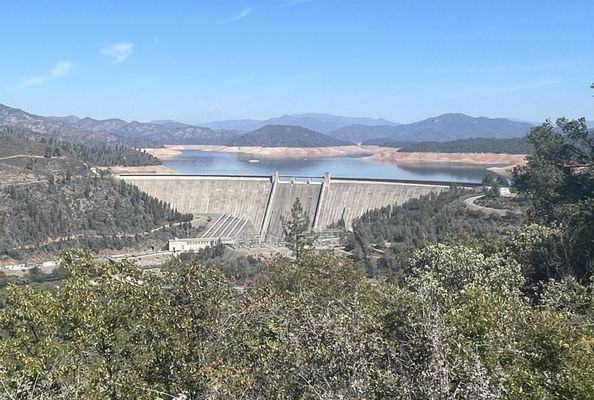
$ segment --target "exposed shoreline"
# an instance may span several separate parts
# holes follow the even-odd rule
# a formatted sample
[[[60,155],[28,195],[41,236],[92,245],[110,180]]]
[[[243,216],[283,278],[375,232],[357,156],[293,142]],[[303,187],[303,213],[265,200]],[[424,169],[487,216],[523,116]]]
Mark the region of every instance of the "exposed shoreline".
[[[364,158],[368,160],[382,162],[399,165],[411,165],[420,166],[424,165],[465,166],[487,166],[500,167],[514,165],[521,165],[525,163],[525,156],[523,155],[496,153],[449,153],[427,152],[409,152],[387,151],[382,150]]]
[[[178,155],[184,150],[194,150],[218,152],[224,152],[248,154],[265,158],[277,158],[328,157],[354,155],[372,155],[380,148],[376,146],[359,146],[353,145],[345,146],[323,147],[273,147],[251,146],[235,146],[213,145],[166,145],[162,148],[147,148],[143,150],[161,159],[166,159],[174,157]]]
[[[361,155],[364,160],[399,165],[422,166],[476,166],[489,167],[492,172],[503,175],[509,175],[508,169],[525,164],[525,155],[500,153],[449,153],[427,152],[399,152],[397,148],[392,148],[373,146],[359,146],[355,145],[327,147],[272,147],[248,146],[198,145],[166,145],[162,148],[148,148],[143,150],[163,160],[175,157],[185,150],[196,150],[218,152],[241,153],[263,158],[316,158]]]

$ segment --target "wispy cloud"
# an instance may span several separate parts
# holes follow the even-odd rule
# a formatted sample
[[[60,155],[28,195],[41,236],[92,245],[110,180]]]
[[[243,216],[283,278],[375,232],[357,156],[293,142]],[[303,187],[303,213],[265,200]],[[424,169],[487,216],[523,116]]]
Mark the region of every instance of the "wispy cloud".
[[[14,88],[13,90],[17,90],[24,89],[30,87],[38,86],[46,82],[48,79],[61,77],[68,74],[72,69],[73,65],[70,61],[65,60],[61,61],[58,61],[52,70],[46,75],[42,75],[31,77],[26,79]]]
[[[560,83],[562,80],[548,80],[544,81],[541,81],[523,85],[504,87],[494,90],[495,93],[509,93],[527,90],[537,88],[554,85]]]
[[[121,42],[105,48],[100,49],[101,53],[111,58],[114,64],[122,62],[128,58],[132,54],[133,50],[133,44],[126,42]]]
[[[23,89],[29,87],[36,86],[40,85],[45,82],[46,78],[43,76],[35,76],[37,77],[33,77],[25,79],[22,83],[18,85],[17,89]]]
[[[235,15],[230,17],[223,20],[223,22],[230,22],[239,20],[244,18],[250,15],[252,11],[251,10],[249,7],[244,7],[239,13]]]
[[[71,71],[72,67],[72,63],[70,61],[62,60],[64,61],[59,61],[51,72],[51,76],[54,77],[58,77],[66,75]]]
[[[492,85],[467,89],[455,92],[443,98],[452,99],[471,97],[479,97],[503,95],[527,91],[544,87],[554,86],[564,81],[560,79],[550,79],[537,81],[524,84],[504,86],[506,85]]]
[[[292,0],[285,2],[286,3],[280,5],[279,8],[284,8],[291,7],[311,1],[312,0]]]

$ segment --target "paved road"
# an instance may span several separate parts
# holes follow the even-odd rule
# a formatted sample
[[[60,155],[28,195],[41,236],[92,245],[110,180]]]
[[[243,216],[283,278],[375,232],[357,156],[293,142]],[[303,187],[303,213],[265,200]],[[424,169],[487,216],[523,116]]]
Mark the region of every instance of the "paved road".
[[[483,212],[487,214],[502,216],[506,216],[509,212],[509,210],[496,209],[482,206],[475,204],[475,201],[485,196],[483,195],[476,196],[470,197],[464,200],[465,205],[472,210],[479,211]]]
[[[142,268],[150,267],[163,264],[173,253],[169,251],[141,251],[129,253],[119,254],[108,256],[99,256],[95,257],[95,260],[104,262],[109,260],[118,261],[128,259],[137,263]],[[18,275],[24,271],[30,270],[36,267],[47,273],[52,271],[57,265],[56,261],[50,261],[19,264],[7,265],[0,267],[0,271],[13,275],[14,274]]]

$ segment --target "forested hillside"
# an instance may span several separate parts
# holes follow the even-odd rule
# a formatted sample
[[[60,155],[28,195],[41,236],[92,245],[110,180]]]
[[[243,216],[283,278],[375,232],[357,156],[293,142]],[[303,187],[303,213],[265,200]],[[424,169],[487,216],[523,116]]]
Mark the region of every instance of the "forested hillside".
[[[124,147],[93,144],[88,145],[32,136],[30,132],[9,128],[0,132],[0,259],[24,259],[43,254],[51,255],[62,249],[81,246],[94,250],[163,246],[166,238],[195,234],[189,223],[193,216],[176,212],[167,205],[141,192],[135,187],[113,179],[100,172],[93,172],[89,167],[97,165],[144,165],[158,163],[157,159],[144,152]]]
[[[21,154],[25,154],[49,157],[55,157],[64,156],[80,160],[91,166],[114,166],[118,165],[125,166],[160,165],[160,160],[147,152],[122,145],[112,144],[107,144],[103,142],[96,142],[82,143],[52,138],[47,138],[29,130],[5,126],[0,126],[0,157],[6,157]]]
[[[160,165],[161,161],[156,157],[144,151],[131,148],[127,146],[119,145],[111,146],[98,144],[92,145],[78,144],[69,142],[50,140],[44,141],[40,143],[47,145],[43,155],[58,156],[64,154],[83,161],[94,166],[133,166]]]
[[[387,139],[381,139],[371,140],[364,143],[366,145],[374,145],[386,147],[397,147],[403,152],[431,152],[454,153],[496,153],[519,154],[530,154],[533,150],[533,146],[524,138],[509,138],[505,139],[485,138],[470,138],[443,142],[433,141],[426,141],[413,143]]]
[[[226,145],[233,146],[256,146],[279,147],[322,147],[346,145],[350,143],[304,128],[298,126],[280,125],[268,125],[251,132],[235,137],[226,142]]]
[[[32,131],[37,135],[58,140],[67,140],[79,143],[98,142],[134,146],[150,147],[165,144],[220,144],[236,133],[232,132],[216,132],[211,129],[189,125],[165,126],[153,123],[143,123],[136,121],[129,122],[115,118],[103,120],[97,120],[89,117],[79,118],[75,116],[59,117],[48,117],[36,115],[25,111],[0,104],[0,125]]]
[[[396,128],[397,125],[388,124],[384,125],[378,125],[372,126],[360,124],[356,124],[336,129],[328,134],[334,137],[343,140],[350,141],[354,143],[363,143],[367,141],[379,139],[386,140],[385,138],[392,138],[389,140],[397,140],[393,137],[398,137],[398,131]],[[404,138],[401,140],[405,141],[408,139]],[[414,138],[409,139],[414,141]]]
[[[394,274],[400,273],[409,256],[417,249],[429,243],[455,242],[459,239],[471,237],[486,243],[491,240],[501,238],[513,226],[517,226],[521,221],[521,216],[514,214],[502,217],[471,210],[464,204],[463,199],[472,195],[470,191],[453,187],[448,191],[438,194],[432,193],[417,199],[413,199],[401,206],[392,206],[368,212],[353,223],[353,230],[346,235],[346,249],[352,253],[354,258],[364,263],[370,276],[382,275],[397,278]]]
[[[110,248],[119,249],[151,239],[186,235],[191,232],[189,225],[192,215],[182,214],[170,209],[167,205],[141,192],[135,187],[108,177],[104,178],[88,175],[66,175],[58,177],[49,176],[48,180],[27,185],[17,184],[2,185],[0,189],[0,254],[19,259],[45,252],[52,252],[65,248],[82,246],[97,251]],[[151,236],[150,231],[158,228],[163,231]],[[164,239],[158,247],[164,246]]]

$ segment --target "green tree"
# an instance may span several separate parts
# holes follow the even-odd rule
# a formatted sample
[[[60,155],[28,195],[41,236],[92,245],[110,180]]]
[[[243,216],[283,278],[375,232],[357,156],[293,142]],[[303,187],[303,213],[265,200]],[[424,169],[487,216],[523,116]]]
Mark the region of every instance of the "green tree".
[[[593,162],[594,152],[594,139],[587,129],[584,118],[578,120],[570,121],[566,119],[557,120],[557,130],[549,122],[532,129],[527,138],[534,146],[534,153],[528,157],[527,165],[515,169],[513,174],[514,185],[522,195],[526,196],[530,202],[529,218],[534,222],[547,225],[554,224],[560,231],[559,239],[560,243],[558,255],[549,262],[556,262],[558,271],[576,276],[580,280],[585,281],[591,277],[594,266],[593,252],[594,248],[594,166]]]
[[[448,398],[456,393],[461,398],[493,399],[498,398],[571,398],[588,399],[594,382],[594,349],[591,341],[594,337],[594,331],[591,326],[593,305],[592,292],[575,281],[550,284],[542,297],[545,307],[534,307],[522,294],[523,279],[519,263],[506,252],[486,255],[464,246],[435,245],[421,250],[411,259],[412,273],[409,279],[410,288],[420,296],[423,314],[433,322],[419,321],[419,326],[426,326],[429,349],[423,370],[425,374],[418,387],[424,398]],[[572,301],[577,301],[576,308],[566,308]],[[423,344],[417,344],[417,351],[423,348]]]
[[[288,219],[282,218],[283,235],[286,246],[292,253],[297,260],[300,260],[305,253],[313,248],[314,239],[310,231],[310,221],[308,215],[303,209],[299,199],[297,197],[291,209],[291,217]]]

